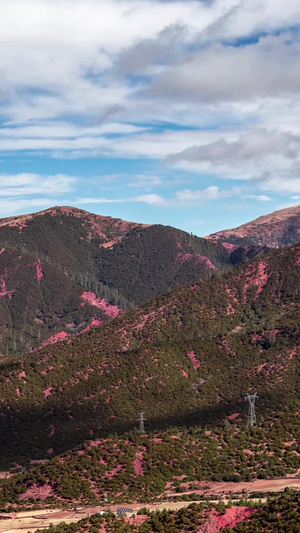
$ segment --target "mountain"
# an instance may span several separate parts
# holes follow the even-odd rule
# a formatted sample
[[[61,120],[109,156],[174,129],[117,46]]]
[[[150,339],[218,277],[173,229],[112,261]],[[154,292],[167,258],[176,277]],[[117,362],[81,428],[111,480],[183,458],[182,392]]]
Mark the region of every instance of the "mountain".
[[[278,410],[299,410],[300,282],[300,244],[258,257],[221,276],[214,274],[211,279],[176,289],[85,333],[19,358],[3,357],[0,363],[1,418],[2,428],[0,437],[3,463],[14,460],[23,462],[31,458],[44,458],[65,451],[92,437],[96,438],[115,432],[121,433],[136,427],[140,410],[146,414],[148,430],[176,425],[223,424],[229,415],[240,424],[245,424],[247,409],[245,394],[251,391],[259,392],[258,417],[275,417]]]
[[[213,242],[220,242],[229,243],[232,245],[251,245],[266,246],[270,248],[276,248],[293,244],[300,241],[300,204],[299,206],[283,209],[264,216],[259,217],[255,220],[235,228],[217,232],[206,237],[209,240]]]
[[[56,207],[36,213],[0,220],[0,354],[27,352],[41,345],[69,338],[122,312],[133,308],[179,285],[193,282],[210,277],[213,272],[225,272],[248,257],[252,257],[261,251],[259,247],[239,247],[232,251],[219,244],[215,244],[173,228],[157,225],[149,226],[92,214],[85,211],[69,207]]]

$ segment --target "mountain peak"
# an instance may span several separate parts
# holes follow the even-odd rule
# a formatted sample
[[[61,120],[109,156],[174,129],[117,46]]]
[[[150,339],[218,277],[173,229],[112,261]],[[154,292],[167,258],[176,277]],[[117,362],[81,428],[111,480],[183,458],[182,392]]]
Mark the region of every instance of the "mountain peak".
[[[227,242],[234,244],[247,244],[265,246],[276,248],[292,244],[300,240],[300,205],[273,212],[267,215],[262,216],[252,221],[235,228],[230,229],[217,232],[204,238],[214,241]]]
[[[70,206],[54,206],[43,210],[27,214],[17,215],[0,219],[0,226],[8,226],[12,227],[16,226],[21,228],[26,226],[28,222],[32,220],[37,217],[43,216],[48,214],[54,216],[61,215],[68,216],[72,216],[78,218],[82,218],[89,219],[95,221],[101,222],[105,221],[108,222],[121,224],[127,226],[131,228],[136,226],[143,227],[148,227],[149,225],[126,221],[118,218],[113,218],[113,217],[94,214],[82,209]]]

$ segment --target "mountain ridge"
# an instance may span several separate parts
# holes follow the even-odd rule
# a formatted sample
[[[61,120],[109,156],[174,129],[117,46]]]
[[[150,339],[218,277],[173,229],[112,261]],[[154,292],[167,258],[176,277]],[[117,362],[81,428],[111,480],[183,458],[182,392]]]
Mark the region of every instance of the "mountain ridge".
[[[273,248],[290,245],[300,240],[300,205],[298,205],[273,212],[262,216],[254,220],[232,229],[222,230],[204,237],[206,239],[218,242],[227,242],[233,245],[253,245],[266,246]]]
[[[168,226],[139,224],[93,214],[71,207],[55,207],[40,212],[0,220],[0,352],[5,353],[17,353],[35,349],[44,342],[69,338],[92,326],[111,318],[112,305],[121,311],[130,309],[177,286],[210,277],[213,271],[223,272],[260,252],[260,247],[244,246],[231,250]]]

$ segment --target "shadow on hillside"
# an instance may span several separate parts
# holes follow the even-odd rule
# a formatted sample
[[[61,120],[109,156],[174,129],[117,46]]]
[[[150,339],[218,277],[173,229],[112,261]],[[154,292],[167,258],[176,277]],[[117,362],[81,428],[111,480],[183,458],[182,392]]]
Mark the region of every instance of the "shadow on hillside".
[[[105,419],[105,405],[101,418],[83,404],[78,406],[77,417],[72,419],[68,413],[69,406],[64,405],[59,408],[24,407],[21,409],[16,406],[9,411],[5,417],[1,416],[0,448],[1,446],[0,470],[4,470],[14,463],[28,464],[30,459],[41,459],[52,458],[57,454],[65,452],[89,439],[104,438],[113,434],[122,435],[138,428],[138,412],[135,420],[128,421],[115,419],[111,424],[100,429],[101,421]],[[239,424],[246,423],[247,405],[245,401],[228,403],[221,403],[216,406],[206,407],[193,410],[167,414],[152,418],[145,413],[146,420],[145,425],[146,431],[164,430],[173,426],[187,427],[202,426],[223,426],[227,416],[233,413],[240,413],[243,419]],[[279,408],[286,403],[280,392],[260,395],[258,410],[258,415],[262,414],[267,410]]]

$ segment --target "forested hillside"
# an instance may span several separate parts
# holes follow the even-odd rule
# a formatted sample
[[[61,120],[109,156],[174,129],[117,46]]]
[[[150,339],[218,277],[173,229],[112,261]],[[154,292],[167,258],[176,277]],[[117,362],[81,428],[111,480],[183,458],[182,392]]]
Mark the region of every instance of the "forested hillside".
[[[240,247],[232,251],[219,244],[215,244],[170,227],[160,226],[147,226],[92,214],[73,208],[62,207],[49,209],[43,212],[0,220],[0,354],[13,354],[27,352],[43,344],[69,338],[122,312],[133,308],[179,285],[209,278],[213,272],[223,272],[260,252],[260,247]]]
[[[299,334],[300,246],[294,246],[256,259],[222,276],[215,276],[210,280],[178,289],[114,319],[71,340],[44,348],[34,353],[14,360],[4,357],[1,361],[1,459],[3,464],[11,460],[25,461],[31,458],[44,458],[69,449],[92,437],[97,438],[115,432],[121,433],[136,427],[139,411],[145,411],[148,430],[177,425],[223,425],[228,415],[245,425],[247,406],[244,399],[246,392],[258,392],[258,421],[276,416],[276,412],[285,409],[299,409]]]
[[[228,528],[223,529],[223,533],[270,533],[298,533],[300,529],[300,492],[288,492],[274,500],[269,501],[253,513],[251,519],[243,521],[232,529]]]
[[[262,421],[260,416],[259,428],[247,429],[245,423],[228,417],[217,428],[196,426],[181,428],[171,428],[166,431],[140,433],[134,430],[122,436],[111,436],[105,439],[91,440],[72,450],[45,463],[32,466],[26,471],[0,483],[0,508],[15,505],[29,507],[40,502],[41,506],[74,502],[82,504],[104,502],[104,494],[109,494],[109,503],[132,501],[147,502],[172,496],[189,500],[205,498],[210,482],[229,482],[250,481],[257,478],[262,479],[276,478],[289,475],[296,475],[300,467],[300,431],[297,416],[287,410],[280,412],[269,421]],[[237,483],[235,491],[240,491]],[[187,497],[181,495],[188,491]]]

